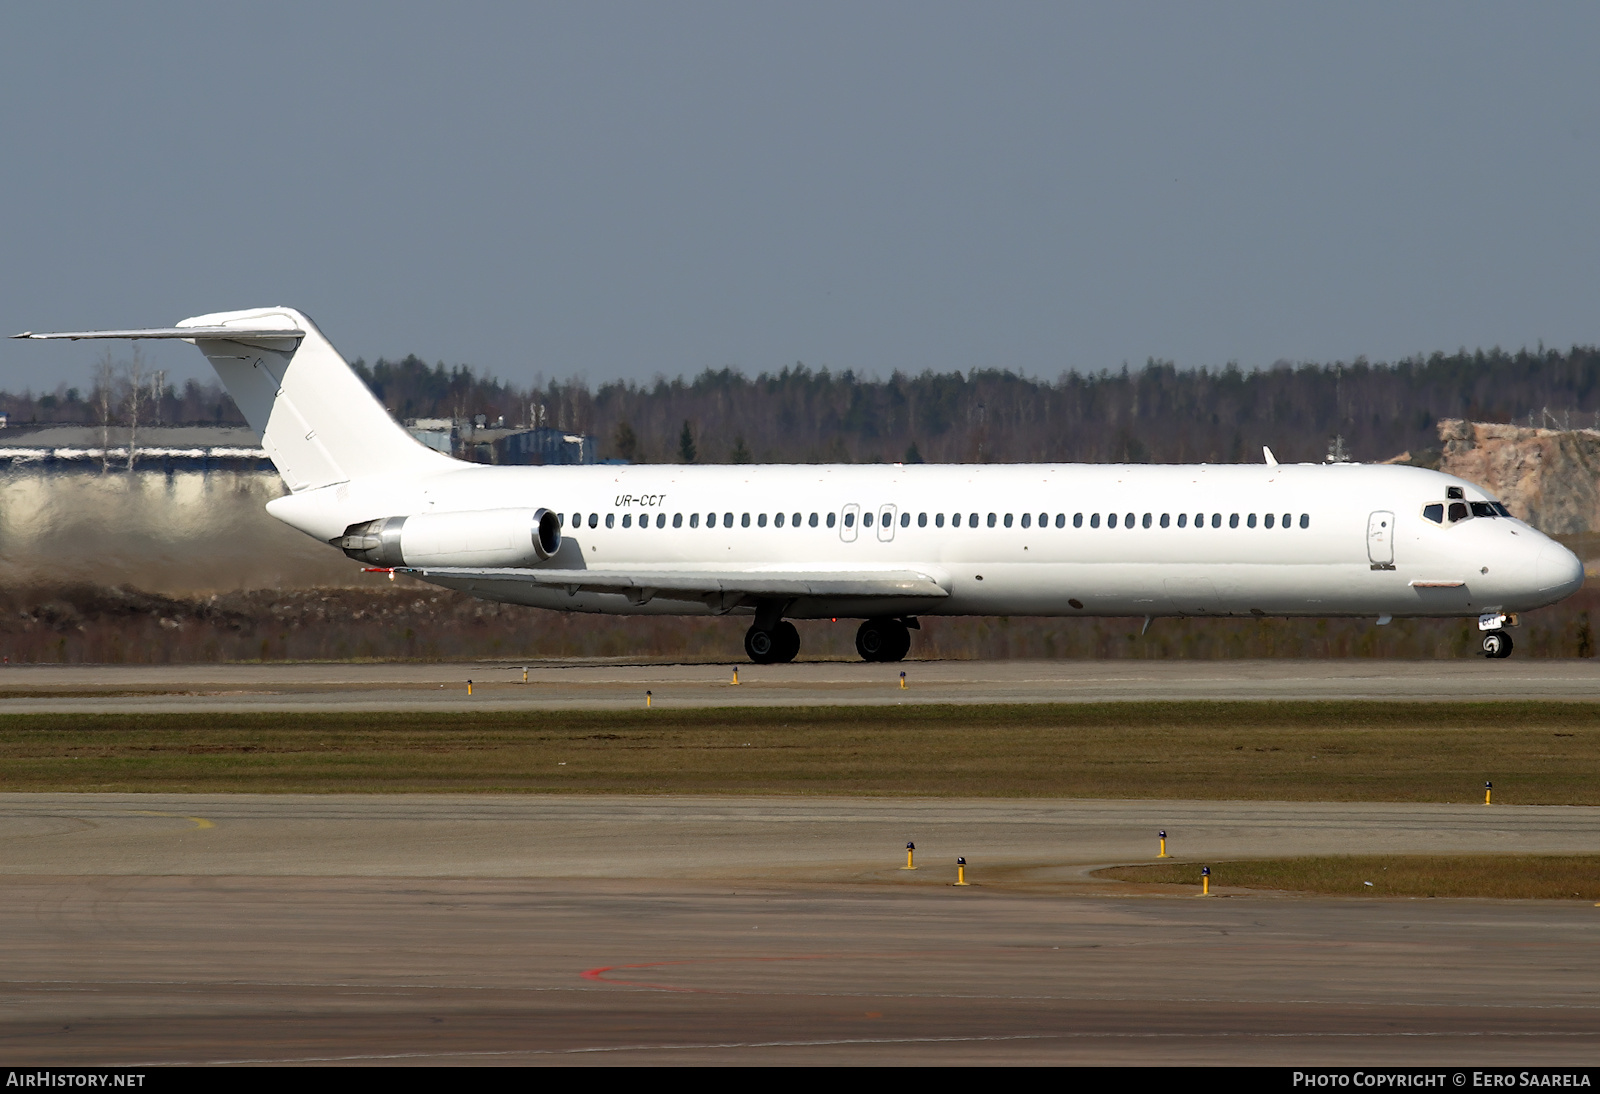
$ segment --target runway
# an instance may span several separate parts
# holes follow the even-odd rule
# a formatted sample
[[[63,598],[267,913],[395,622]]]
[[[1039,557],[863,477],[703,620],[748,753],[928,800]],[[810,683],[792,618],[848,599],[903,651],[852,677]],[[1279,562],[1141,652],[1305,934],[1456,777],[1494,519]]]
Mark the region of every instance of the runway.
[[[679,707],[1088,702],[1148,700],[1282,700],[1493,701],[1508,699],[1600,701],[1600,670],[1591,660],[1471,659],[1452,661],[1310,660],[1218,661],[948,661],[883,664],[816,662],[785,665],[674,665],[598,662],[367,664],[17,665],[0,666],[0,713],[130,711],[150,712],[205,711],[627,709],[642,706],[649,691],[654,705]]]
[[[9,900],[0,903],[0,1040],[14,1063],[136,1066],[166,1063],[968,1063],[1585,1064],[1600,1050],[1600,910],[1587,903],[1302,898],[1219,888],[1209,900],[1177,888],[1125,886],[1087,876],[1096,864],[1149,860],[1158,824],[1182,857],[1351,851],[1593,850],[1600,845],[1600,809],[1283,803],[472,796],[0,795],[0,863]],[[953,855],[968,857],[970,888],[953,888]],[[916,838],[920,869],[902,872],[904,839]]]

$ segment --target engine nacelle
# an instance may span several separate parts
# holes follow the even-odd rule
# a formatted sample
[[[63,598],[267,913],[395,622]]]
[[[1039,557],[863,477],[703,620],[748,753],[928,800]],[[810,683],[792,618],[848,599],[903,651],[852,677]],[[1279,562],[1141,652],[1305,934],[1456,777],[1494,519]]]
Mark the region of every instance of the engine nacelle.
[[[559,552],[562,541],[560,519],[554,512],[541,508],[417,514],[379,519],[349,526],[341,536],[329,541],[352,558],[378,566],[522,567],[542,561]]]

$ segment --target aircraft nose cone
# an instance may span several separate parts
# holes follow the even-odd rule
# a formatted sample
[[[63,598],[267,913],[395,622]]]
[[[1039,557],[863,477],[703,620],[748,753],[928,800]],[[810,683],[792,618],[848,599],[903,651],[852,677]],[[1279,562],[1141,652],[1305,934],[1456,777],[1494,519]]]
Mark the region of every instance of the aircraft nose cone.
[[[1536,562],[1536,577],[1540,592],[1554,592],[1562,596],[1575,592],[1582,585],[1584,578],[1583,564],[1573,552],[1555,543],[1544,546]]]

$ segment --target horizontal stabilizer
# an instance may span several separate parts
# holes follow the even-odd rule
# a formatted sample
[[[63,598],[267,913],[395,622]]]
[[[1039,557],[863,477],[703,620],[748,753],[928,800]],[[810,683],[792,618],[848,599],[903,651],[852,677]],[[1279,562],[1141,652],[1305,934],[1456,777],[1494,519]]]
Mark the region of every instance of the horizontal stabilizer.
[[[550,587],[564,589],[569,593],[639,593],[666,599],[699,599],[711,596],[740,595],[753,598],[803,597],[854,598],[946,598],[950,593],[927,574],[911,571],[760,571],[552,569],[481,569],[454,567],[402,567],[395,570],[433,582],[490,586]]]
[[[215,339],[263,341],[268,340],[290,341],[302,338],[306,332],[298,329],[253,329],[237,327],[205,326],[71,332],[24,332],[11,337],[18,339],[57,340],[113,339]]]

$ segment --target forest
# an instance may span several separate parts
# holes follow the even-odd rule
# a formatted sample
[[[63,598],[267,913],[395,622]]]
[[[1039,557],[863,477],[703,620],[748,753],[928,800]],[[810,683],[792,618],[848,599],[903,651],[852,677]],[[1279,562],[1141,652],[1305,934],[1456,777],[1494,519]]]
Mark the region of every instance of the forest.
[[[1379,460],[1438,447],[1435,422],[1448,417],[1577,428],[1600,426],[1600,350],[1588,345],[1559,350],[1443,352],[1391,362],[1280,363],[1262,370],[1181,368],[1166,360],[1091,374],[1067,371],[1052,381],[999,370],[865,377],[797,364],[751,377],[728,367],[649,383],[538,379],[524,387],[465,365],[428,364],[417,358],[354,362],[355,369],[396,418],[482,418],[487,425],[556,427],[599,437],[601,457],[641,462],[1254,462],[1266,444],[1284,461],[1322,460],[1337,441],[1352,460]],[[12,427],[51,423],[174,424],[243,424],[230,398],[215,382],[168,385],[133,362],[105,360],[82,387],[64,385],[47,394],[0,392],[0,407]]]

